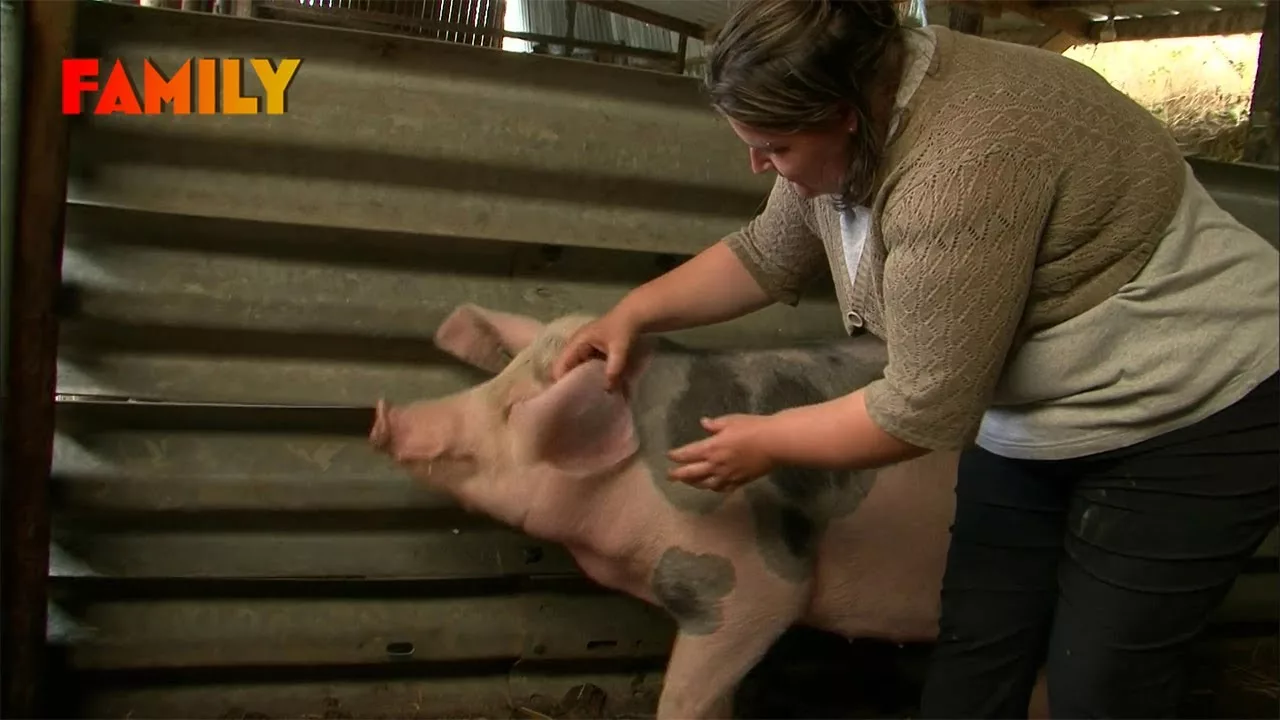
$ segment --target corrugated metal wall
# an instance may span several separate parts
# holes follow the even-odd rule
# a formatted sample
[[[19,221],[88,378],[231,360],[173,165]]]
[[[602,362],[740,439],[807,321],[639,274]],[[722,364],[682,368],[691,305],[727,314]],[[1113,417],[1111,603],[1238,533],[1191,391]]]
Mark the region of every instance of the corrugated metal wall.
[[[430,334],[453,305],[465,301],[549,318],[570,311],[602,311],[632,287],[737,227],[761,205],[770,179],[750,176],[739,143],[708,109],[690,79],[588,63],[317,27],[193,13],[171,13],[85,2],[79,23],[86,48],[105,57],[124,57],[139,78],[143,56],[170,73],[189,56],[303,56],[285,116],[118,116],[87,119],[73,133],[54,468],[52,589],[69,714],[96,717],[493,717],[521,704],[541,708],[584,681],[606,690],[609,715],[649,709],[672,629],[666,618],[635,601],[599,591],[582,580],[565,553],[469,515],[416,485],[365,446],[372,404],[381,395],[398,402],[463,388],[478,376],[432,350]],[[826,287],[799,310],[774,308],[732,323],[682,335],[697,345],[767,345],[840,331]],[[1275,175],[1242,181],[1246,197]]]
[[[277,22],[86,3],[79,22],[86,46],[104,57],[124,57],[139,78],[141,57],[150,57],[168,74],[189,56],[303,56],[285,115],[88,118],[73,134],[54,486],[54,594],[59,614],[78,624],[62,639],[76,687],[89,692],[82,716],[147,717],[323,714],[334,707],[361,716],[494,715],[534,691],[556,695],[586,680],[607,690],[612,713],[646,703],[667,649],[670,623],[640,603],[601,593],[580,581],[566,554],[481,521],[417,486],[366,447],[371,405],[382,393],[399,401],[464,387],[478,376],[432,350],[430,334],[455,303],[469,301],[550,317],[576,309],[602,310],[635,285],[737,226],[761,204],[769,181],[750,176],[732,135],[711,115],[689,80],[603,65]],[[798,320],[779,311],[691,336],[708,345],[746,339],[757,343],[839,329],[835,313],[817,305]]]

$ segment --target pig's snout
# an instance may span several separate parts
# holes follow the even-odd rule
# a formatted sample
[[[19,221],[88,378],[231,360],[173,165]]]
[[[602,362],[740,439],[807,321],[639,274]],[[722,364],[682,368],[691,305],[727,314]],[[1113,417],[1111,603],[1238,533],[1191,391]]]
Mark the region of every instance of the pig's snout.
[[[371,445],[400,463],[428,462],[443,459],[457,459],[465,454],[458,441],[458,424],[460,420],[451,409],[435,402],[427,403],[415,403],[400,407],[392,407],[383,398],[376,404],[373,424],[368,439]]]

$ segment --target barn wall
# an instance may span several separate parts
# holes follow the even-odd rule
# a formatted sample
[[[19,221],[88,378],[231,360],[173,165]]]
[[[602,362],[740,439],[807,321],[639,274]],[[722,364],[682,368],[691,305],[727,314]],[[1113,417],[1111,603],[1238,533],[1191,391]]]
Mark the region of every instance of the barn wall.
[[[639,711],[650,705],[673,627],[657,612],[586,584],[563,551],[466,515],[445,498],[415,486],[364,443],[377,398],[400,402],[462,389],[479,377],[431,348],[430,333],[453,306],[466,301],[548,318],[570,311],[604,311],[627,290],[734,229],[761,207],[770,179],[751,176],[738,141],[704,105],[694,80],[576,61],[327,28],[194,13],[172,13],[94,2],[82,6],[79,25],[86,52],[125,59],[138,78],[146,56],[168,73],[191,56],[303,56],[284,116],[116,116],[85,119],[73,129],[53,485],[52,616],[68,714],[99,717],[491,716],[590,681],[609,693],[609,712]],[[773,308],[743,320],[679,335],[699,346],[771,345],[840,331],[827,286],[821,284],[799,309]],[[1244,182],[1244,201],[1271,193],[1275,174]],[[1257,591],[1224,610],[1228,619],[1256,616]]]

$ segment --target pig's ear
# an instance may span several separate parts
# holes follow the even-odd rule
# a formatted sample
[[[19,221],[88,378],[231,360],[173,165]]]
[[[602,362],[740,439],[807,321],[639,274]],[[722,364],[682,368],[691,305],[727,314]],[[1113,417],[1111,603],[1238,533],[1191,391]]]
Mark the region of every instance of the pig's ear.
[[[443,351],[465,362],[492,373],[501,372],[515,355],[529,345],[543,328],[543,324],[532,318],[485,309],[471,304],[458,305],[435,332],[434,343]]]
[[[524,438],[533,457],[575,474],[587,474],[605,471],[625,461],[638,451],[639,442],[628,402],[622,393],[605,391],[605,362],[592,360],[577,366],[543,392],[513,407],[509,419],[515,437]]]

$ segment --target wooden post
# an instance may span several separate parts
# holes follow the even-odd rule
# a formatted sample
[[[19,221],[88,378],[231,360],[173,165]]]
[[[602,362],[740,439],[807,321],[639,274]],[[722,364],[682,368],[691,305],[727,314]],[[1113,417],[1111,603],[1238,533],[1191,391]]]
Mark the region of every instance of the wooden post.
[[[12,271],[5,318],[10,334],[5,386],[3,450],[2,553],[3,658],[0,673],[3,677],[2,716],[10,719],[43,717],[42,682],[47,614],[50,523],[48,499],[54,430],[58,324],[54,304],[60,289],[68,163],[68,120],[61,112],[61,60],[72,54],[76,2],[29,2],[19,3],[23,69],[13,228]]]
[[[253,0],[228,0],[231,6],[227,14],[240,17],[255,17]]]
[[[1280,94],[1277,87],[1280,80],[1277,64],[1280,46],[1280,1],[1267,2],[1263,29],[1259,49],[1258,64],[1250,109],[1249,132],[1242,155],[1242,161],[1270,165],[1280,165]]]
[[[574,46],[573,42],[575,35],[577,11],[578,6],[576,0],[567,0],[565,5],[566,21],[566,32],[564,50],[566,57],[573,57]]]
[[[949,6],[949,20],[948,25],[950,29],[960,32],[973,35],[982,35],[983,29],[983,15],[979,10],[954,3]]]

